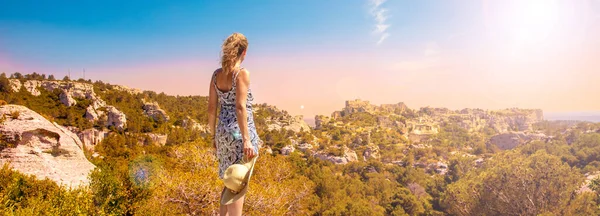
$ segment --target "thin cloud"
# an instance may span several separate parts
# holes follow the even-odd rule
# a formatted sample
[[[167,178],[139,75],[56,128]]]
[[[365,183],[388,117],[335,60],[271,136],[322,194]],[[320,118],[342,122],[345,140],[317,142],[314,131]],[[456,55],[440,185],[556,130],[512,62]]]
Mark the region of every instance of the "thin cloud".
[[[377,41],[377,45],[381,44],[384,40],[390,36],[390,35],[387,31],[387,30],[390,26],[391,25],[386,23],[386,22],[388,18],[388,14],[387,16],[388,11],[387,9],[382,7],[382,4],[386,2],[386,0],[369,0],[370,8],[370,13],[376,23],[375,26],[373,33],[379,37],[379,40]]]
[[[389,33],[383,33],[380,37],[380,38],[377,43],[377,45],[380,45],[388,36],[389,38]]]
[[[378,24],[377,23],[375,32],[378,33],[384,33],[387,29],[390,26],[386,24]]]

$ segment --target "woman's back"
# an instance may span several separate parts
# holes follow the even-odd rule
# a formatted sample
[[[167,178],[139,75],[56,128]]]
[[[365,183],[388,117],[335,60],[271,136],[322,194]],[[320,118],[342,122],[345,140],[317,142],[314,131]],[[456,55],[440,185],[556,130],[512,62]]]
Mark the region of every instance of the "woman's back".
[[[236,98],[237,88],[237,79],[240,73],[248,73],[245,69],[240,67],[234,71],[228,74],[219,69],[214,72],[213,77],[215,87],[219,100],[220,106],[221,104],[221,109],[225,108],[222,106],[227,106],[226,108],[231,105],[235,106],[237,97]],[[247,92],[246,107],[250,109],[252,108],[252,103],[254,99],[251,92],[250,88],[248,86]]]

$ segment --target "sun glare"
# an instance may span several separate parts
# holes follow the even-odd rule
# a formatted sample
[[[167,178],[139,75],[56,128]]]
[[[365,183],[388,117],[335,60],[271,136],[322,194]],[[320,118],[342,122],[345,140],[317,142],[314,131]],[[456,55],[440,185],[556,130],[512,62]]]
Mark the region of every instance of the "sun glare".
[[[541,51],[548,46],[558,42],[561,29],[559,19],[560,13],[558,0],[522,0],[490,1],[486,0],[483,5],[484,21],[487,29],[496,39],[496,45],[504,49],[509,49],[510,54],[520,54],[525,55],[529,52],[536,51]]]
[[[558,19],[558,6],[556,0],[528,0],[524,1],[519,1],[519,3],[512,3],[512,9],[506,17],[507,22],[503,25],[508,31],[510,36],[516,43],[532,44],[540,42],[546,42],[545,40],[556,30]]]

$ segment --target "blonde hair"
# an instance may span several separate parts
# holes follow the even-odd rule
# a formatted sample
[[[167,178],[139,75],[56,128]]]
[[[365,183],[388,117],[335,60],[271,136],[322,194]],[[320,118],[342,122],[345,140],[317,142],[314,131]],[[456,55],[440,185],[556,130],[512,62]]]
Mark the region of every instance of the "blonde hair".
[[[247,39],[243,34],[239,33],[233,33],[223,42],[222,48],[221,61],[222,69],[225,73],[229,73],[233,72],[235,65],[240,59],[243,53],[248,47],[248,43]]]

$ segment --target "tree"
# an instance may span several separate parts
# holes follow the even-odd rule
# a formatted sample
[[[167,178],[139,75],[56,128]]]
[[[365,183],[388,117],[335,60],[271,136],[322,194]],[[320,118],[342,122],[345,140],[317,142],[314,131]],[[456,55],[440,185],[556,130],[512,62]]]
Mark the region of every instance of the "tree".
[[[52,74],[48,76],[48,80],[55,80],[54,74],[53,76]]]
[[[26,79],[30,79],[37,80],[44,79],[44,77],[36,72],[31,73],[33,74],[27,74],[24,76]]]
[[[63,81],[70,81],[70,80],[69,76],[65,76],[63,79]]]
[[[3,74],[0,74],[0,92],[4,92],[6,93],[10,92],[10,83],[5,73],[1,73]]]
[[[24,78],[22,74],[18,72],[16,72],[10,76],[13,77],[16,79],[23,79]]]
[[[547,154],[545,151],[539,151],[530,156],[524,156],[516,152],[501,153],[487,162],[482,170],[473,170],[458,181],[449,185],[442,199],[442,203],[448,213],[455,215],[536,215],[544,213],[550,213],[558,215],[565,215],[564,210],[575,196],[579,184],[582,180],[582,176],[577,170],[570,167],[557,156]]]

